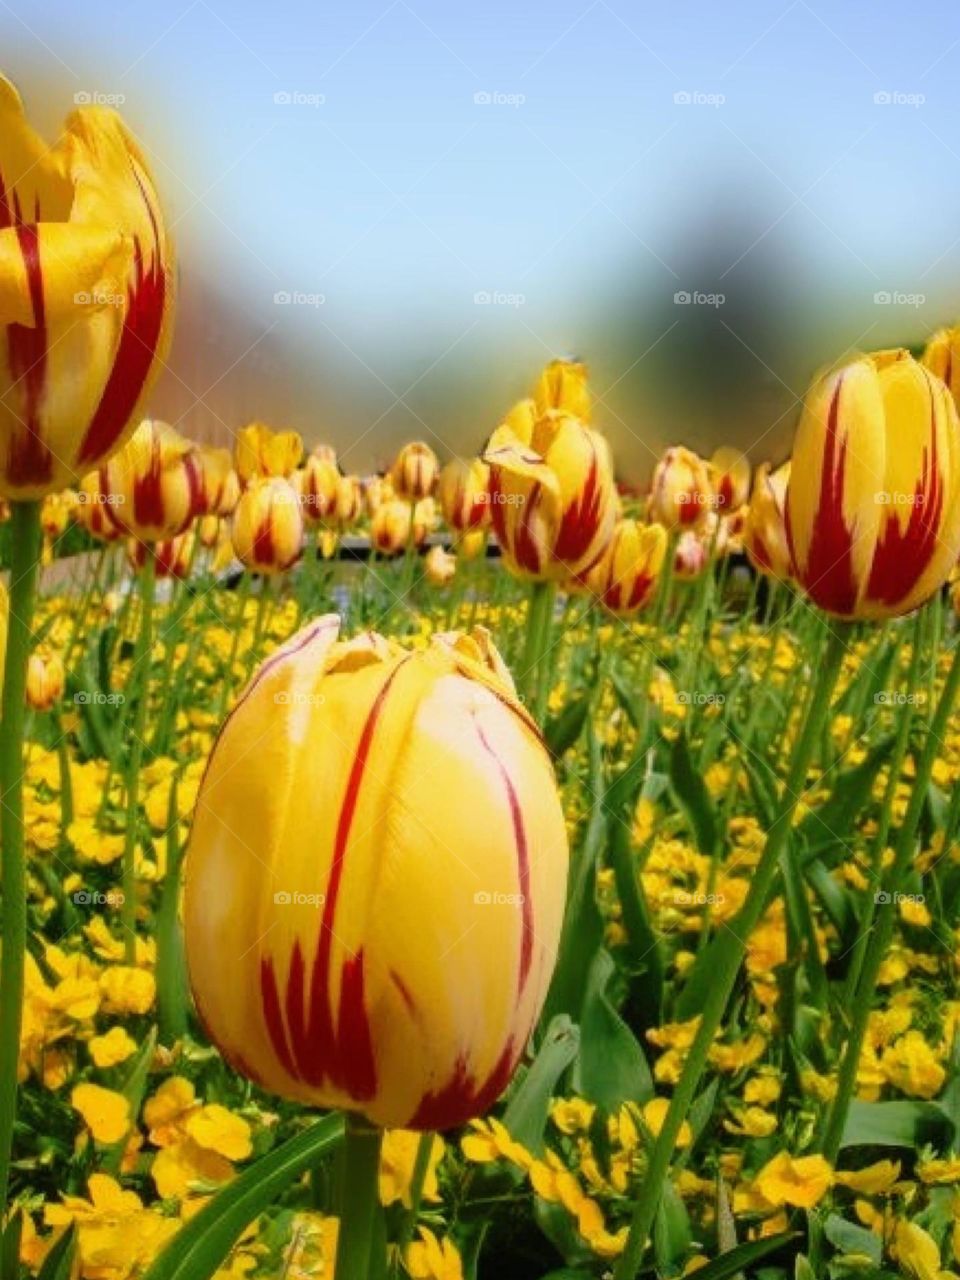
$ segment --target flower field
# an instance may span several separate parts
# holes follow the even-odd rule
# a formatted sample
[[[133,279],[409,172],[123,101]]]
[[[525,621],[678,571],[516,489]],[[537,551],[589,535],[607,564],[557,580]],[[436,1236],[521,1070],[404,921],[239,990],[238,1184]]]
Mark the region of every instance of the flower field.
[[[936,333],[925,348],[849,356],[811,382],[788,461],[668,448],[642,494],[620,486],[584,364],[553,360],[465,460],[444,458],[441,441],[408,443],[383,475],[345,475],[331,446],[255,421],[218,448],[143,414],[173,316],[172,254],[145,159],[114,113],[86,107],[51,151],[30,131],[12,87],[2,82],[10,156],[0,150],[0,304],[7,351],[0,423],[3,691],[0,731],[0,1197],[0,1280],[258,1280],[490,1280],[632,1280],[636,1275],[805,1279],[960,1276],[960,718],[956,565],[960,556],[960,329]],[[123,305],[76,313],[80,288],[120,297]]]

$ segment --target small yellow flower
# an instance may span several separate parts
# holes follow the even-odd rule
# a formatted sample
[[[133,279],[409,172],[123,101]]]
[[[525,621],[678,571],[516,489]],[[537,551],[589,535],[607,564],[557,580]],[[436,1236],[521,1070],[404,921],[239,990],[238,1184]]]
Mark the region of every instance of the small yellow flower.
[[[91,1083],[82,1083],[75,1086],[71,1094],[71,1104],[81,1115],[96,1141],[105,1144],[112,1144],[122,1139],[128,1131],[131,1123],[129,1101],[121,1094]]]
[[[884,1194],[889,1192],[900,1176],[901,1163],[888,1160],[881,1160],[861,1170],[850,1172],[838,1171],[834,1176],[835,1183],[851,1190],[870,1195]]]
[[[384,1134],[379,1173],[379,1192],[381,1203],[387,1206],[399,1201],[408,1209],[412,1208],[411,1185],[421,1137],[419,1133],[407,1130],[389,1130]],[[445,1153],[445,1144],[439,1136],[434,1135],[422,1191],[424,1201],[435,1202],[440,1199],[437,1176],[437,1168]]]
[[[430,1229],[422,1225],[419,1230],[421,1239],[410,1244],[407,1249],[405,1259],[407,1269],[413,1280],[464,1280],[461,1259],[456,1247],[448,1237],[441,1243]]]
[[[803,1208],[811,1208],[821,1200],[831,1185],[832,1177],[832,1168],[823,1157],[818,1155],[795,1158],[783,1150],[770,1160],[756,1176],[753,1187],[771,1205],[777,1207],[788,1205]]]
[[[186,1132],[199,1146],[216,1153],[232,1161],[246,1160],[252,1152],[251,1132],[249,1122],[218,1104],[208,1104],[190,1115],[186,1122]]]
[[[115,1026],[105,1034],[93,1037],[88,1044],[91,1056],[97,1068],[105,1069],[123,1063],[137,1051],[137,1044],[122,1026]]]

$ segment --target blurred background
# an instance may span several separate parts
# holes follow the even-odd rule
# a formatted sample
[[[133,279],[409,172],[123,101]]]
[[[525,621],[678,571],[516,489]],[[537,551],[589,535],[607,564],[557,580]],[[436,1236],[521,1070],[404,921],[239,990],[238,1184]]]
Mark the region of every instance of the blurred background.
[[[938,0],[920,23],[897,4],[865,0],[747,0],[648,5],[586,0],[453,6],[434,0],[364,0],[318,5],[299,0],[44,1],[2,0],[0,14],[6,73],[20,86],[32,118],[52,137],[75,101],[116,102],[148,151],[178,241],[181,289],[176,341],[152,408],[196,438],[229,441],[232,430],[255,418],[335,444],[348,471],[383,465],[406,438],[423,437],[442,455],[474,452],[549,357],[574,354],[588,360],[598,401],[596,419],[611,439],[622,480],[643,484],[663,443],[738,444],[758,459],[786,454],[803,389],[814,369],[852,349],[917,343],[960,311],[960,142],[956,132],[960,9]]]

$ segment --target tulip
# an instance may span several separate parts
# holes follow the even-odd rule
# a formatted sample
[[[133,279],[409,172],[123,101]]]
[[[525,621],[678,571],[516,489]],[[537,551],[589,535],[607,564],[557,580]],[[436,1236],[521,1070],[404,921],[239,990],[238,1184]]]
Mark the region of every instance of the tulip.
[[[197,534],[190,530],[171,539],[154,544],[150,549],[154,557],[154,571],[158,580],[173,577],[182,581],[188,577],[193,561]],[[130,539],[127,546],[128,557],[133,568],[138,571],[142,569],[148,553],[147,545],[136,539]]]
[[[702,526],[711,510],[718,504],[709,465],[694,452],[682,446],[676,446],[667,450],[656,466],[653,474],[648,512],[649,517],[671,531]]]
[[[381,504],[373,514],[370,526],[370,535],[372,547],[382,555],[393,556],[403,551],[409,541],[412,517],[409,504],[396,499]]]
[[[372,517],[380,507],[395,497],[392,484],[388,476],[378,474],[367,478],[363,483],[364,499],[367,513]]]
[[[201,492],[198,507],[198,515],[225,516],[231,514],[239,494],[239,484],[232,466],[232,459],[229,449],[201,446],[198,450],[201,480]]]
[[[567,412],[551,410],[538,418],[533,400],[518,403],[491,437],[482,457],[490,466],[490,496],[492,523],[508,567],[515,574],[538,580],[560,580],[586,572],[600,558],[613,533],[617,503],[609,450],[603,437]]]
[[[109,496],[101,493],[98,472],[90,472],[82,479],[77,497],[76,516],[79,523],[92,537],[101,542],[112,542],[122,537],[123,533],[119,526],[108,517],[107,510]]]
[[[333,446],[327,444],[319,443],[311,450],[310,457],[323,462],[329,462],[339,471],[339,465],[336,451]]]
[[[255,479],[275,476],[290,477],[299,464],[303,451],[302,439],[295,431],[275,432],[263,423],[254,422],[237,432],[235,448],[235,466],[241,482],[245,485]]]
[[[927,344],[922,356],[922,363],[946,384],[960,409],[960,325],[952,328],[943,328],[936,332]]]
[[[645,525],[635,520],[623,519],[616,525],[613,536],[599,563],[586,575],[585,584],[607,609],[616,614],[625,616],[634,613],[647,603],[659,576],[666,556],[668,538],[663,526],[656,524]]]
[[[543,416],[551,410],[560,410],[571,414],[587,424],[591,418],[591,405],[588,387],[588,373],[585,363],[556,360],[546,366],[534,391],[534,400],[537,416]]]
[[[124,448],[100,470],[99,486],[108,518],[122,531],[147,543],[169,540],[184,531],[202,507],[202,470],[198,450],[170,426],[157,420],[144,420]]]
[[[425,576],[432,585],[440,587],[447,585],[454,577],[456,570],[456,557],[448,552],[439,544],[430,549],[425,558],[424,565]]]
[[[795,579],[811,600],[826,611],[844,618],[883,618],[902,615],[916,609],[944,584],[960,553],[960,423],[952,396],[944,382],[902,349],[866,355],[817,380],[807,396],[795,441],[786,501],[786,523]]]
[[[484,527],[489,521],[489,466],[479,458],[467,460],[457,458],[446,464],[440,474],[438,486],[438,497],[443,516],[450,528],[459,534]]]
[[[505,1088],[537,1022],[555,962],[567,876],[567,834],[548,754],[486,632],[436,636],[428,650],[406,651],[371,632],[339,644],[336,616],[315,619],[265,662],[232,711],[213,750],[200,791],[185,864],[184,924],[190,977],[202,1022],[231,1065],[270,1092],[316,1106],[349,1108],[377,1125],[425,1130],[452,1128],[487,1110]],[[224,956],[232,957],[232,981],[224,983]]]
[[[285,571],[293,565],[301,554],[304,532],[302,512],[297,493],[293,485],[281,477],[271,477],[253,481],[241,496],[233,516],[231,537],[236,557],[253,572],[270,574]]]
[[[0,77],[0,232],[5,237],[0,255],[0,320],[5,328],[7,357],[0,380],[0,493],[18,500],[31,500],[59,490],[84,471],[101,464],[124,440],[167,353],[173,297],[172,253],[143,154],[119,117],[112,111],[88,107],[72,113],[56,145],[49,149],[27,123],[17,91]]]
[[[678,579],[689,581],[696,579],[702,574],[710,558],[708,545],[704,538],[692,530],[685,530],[677,540],[674,553],[673,572]]]
[[[462,535],[456,542],[456,549],[458,556],[465,560],[472,560],[484,555],[487,542],[487,534],[485,529],[474,529]]]
[[[40,712],[48,712],[59,702],[63,695],[65,684],[65,675],[63,663],[58,655],[37,651],[30,655],[27,668],[26,694],[27,704],[34,710]]]
[[[398,497],[409,502],[418,501],[431,495],[437,482],[439,466],[436,456],[430,446],[422,442],[411,442],[401,449],[391,469],[390,476],[394,491]]]
[[[712,482],[717,501],[716,505],[724,513],[728,514],[742,506],[747,502],[750,492],[751,469],[749,461],[745,454],[735,448],[724,446],[717,449],[711,457],[709,463],[712,473]]]
[[[218,515],[209,514],[201,517],[198,521],[196,527],[201,546],[208,550],[215,548],[220,540],[221,526],[221,519]]]
[[[311,456],[303,469],[294,473],[296,486],[301,502],[304,517],[308,523],[321,523],[335,519],[341,476],[335,462],[328,459]]]
[[[60,493],[47,495],[43,500],[41,508],[41,528],[46,538],[53,541],[65,532],[76,508],[77,495],[74,490],[68,489]]]
[[[785,504],[791,464],[787,462],[771,474],[769,463],[763,463],[757,469],[752,493],[742,531],[744,550],[755,569],[783,581],[788,581],[791,575],[791,560],[785,520]]]
[[[359,520],[363,507],[363,492],[360,480],[356,475],[340,476],[338,484],[335,511],[335,520],[338,527],[342,529],[352,526]]]

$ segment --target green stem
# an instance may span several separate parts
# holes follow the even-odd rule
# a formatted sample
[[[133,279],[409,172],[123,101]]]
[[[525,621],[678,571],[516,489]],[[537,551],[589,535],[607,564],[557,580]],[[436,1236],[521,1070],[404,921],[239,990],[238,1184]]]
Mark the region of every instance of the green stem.
[[[246,608],[251,588],[251,574],[245,571],[237,590],[237,599],[230,650],[226,666],[221,676],[221,686],[219,704],[216,718],[218,723],[222,722],[225,714],[233,681],[241,636],[245,622]]]
[[[14,502],[11,513],[12,530],[9,617],[0,726],[0,839],[3,853],[0,880],[2,891],[2,948],[0,952],[0,1078],[0,1220],[6,1207],[17,1099],[19,1046],[21,1033],[27,925],[25,846],[23,807],[23,750],[26,672],[32,640],[32,618],[41,545],[40,504]]]
[[[434,1132],[427,1131],[420,1134],[410,1185],[410,1208],[406,1211],[398,1231],[396,1243],[397,1247],[393,1271],[395,1276],[400,1278],[407,1248],[413,1239],[418,1219],[427,1174],[435,1140]]]
[[[906,812],[898,832],[893,861],[884,878],[882,890],[876,896],[877,911],[853,1005],[850,1030],[838,1077],[837,1090],[824,1129],[821,1153],[833,1164],[839,1151],[848,1110],[854,1093],[861,1052],[868,1024],[879,973],[890,946],[898,913],[898,897],[914,853],[916,834],[926,799],[933,769],[960,686],[960,644],[958,644],[931,724],[916,766],[915,776]]]
[[[371,1272],[371,1247],[376,1215],[379,1205],[379,1168],[382,1131],[359,1116],[347,1112],[344,1139],[344,1160],[341,1191],[341,1207],[335,1273],[353,1280],[366,1280]]]
[[[59,711],[53,711],[53,722],[57,740],[58,767],[60,787],[61,824],[62,834],[65,835],[73,820],[74,809],[68,740]]]
[[[527,618],[525,644],[521,661],[520,682],[525,692],[528,709],[541,724],[548,692],[545,676],[545,660],[550,647],[556,586],[552,581],[536,581],[531,584]]]
[[[763,852],[755,868],[747,896],[737,916],[730,923],[717,952],[715,969],[693,1044],[688,1053],[638,1195],[624,1252],[614,1270],[614,1280],[634,1280],[642,1261],[681,1127],[693,1102],[715,1038],[735,984],[747,942],[761,916],[790,832],[793,815],[805,787],[807,770],[828,711],[845,648],[844,632],[839,627],[831,632],[825,656],[816,676],[816,685],[801,732],[795,742],[788,777]]]
[[[184,851],[180,842],[178,797],[179,778],[175,777],[171,785],[167,814],[167,860],[156,924],[156,949],[157,1006],[160,1044],[173,1045],[186,1034],[188,997],[183,938],[179,918],[181,874]]]
[[[155,589],[155,558],[152,546],[147,546],[143,565],[139,577],[139,591],[141,599],[141,616],[134,658],[134,680],[130,682],[136,689],[136,704],[125,774],[126,820],[122,869],[123,902],[122,907],[122,922],[124,926],[126,962],[133,965],[136,957],[136,856],[139,822],[139,787],[150,686],[150,660],[153,642],[153,612]]]

